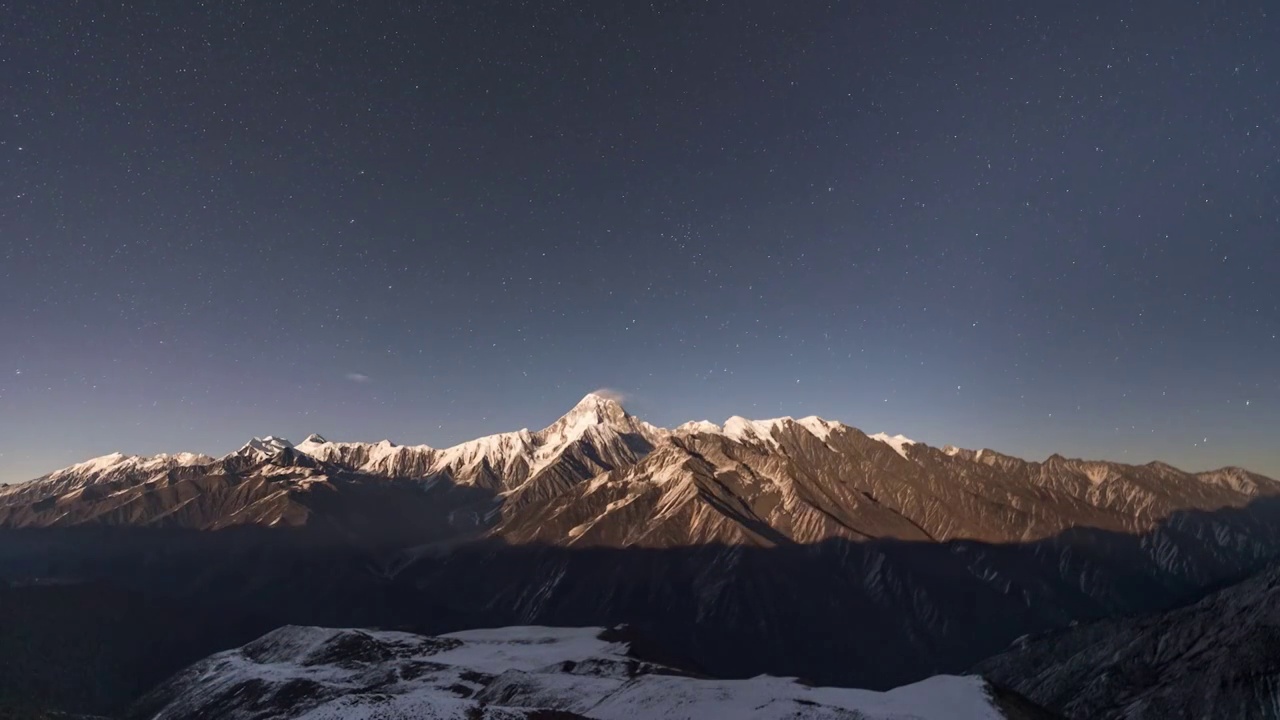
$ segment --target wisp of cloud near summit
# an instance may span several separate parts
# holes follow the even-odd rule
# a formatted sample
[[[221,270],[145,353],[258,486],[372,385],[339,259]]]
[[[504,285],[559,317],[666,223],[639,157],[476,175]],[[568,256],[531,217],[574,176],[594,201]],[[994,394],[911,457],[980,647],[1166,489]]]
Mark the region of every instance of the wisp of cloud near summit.
[[[625,392],[614,388],[602,387],[594,390],[590,393],[620,403],[627,402],[628,396]]]

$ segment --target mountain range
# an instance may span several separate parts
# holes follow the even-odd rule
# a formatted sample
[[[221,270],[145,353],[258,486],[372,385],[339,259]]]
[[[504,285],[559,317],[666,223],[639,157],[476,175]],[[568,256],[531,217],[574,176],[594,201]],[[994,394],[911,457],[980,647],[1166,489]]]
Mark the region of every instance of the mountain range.
[[[610,398],[591,394],[545,429],[497,434],[449,448],[330,441],[314,435],[297,444],[266,436],[228,455],[103,456],[0,491],[0,610],[27,620],[25,629],[0,632],[6,647],[82,629],[65,653],[41,658],[51,666],[70,667],[46,688],[3,686],[5,692],[70,697],[66,710],[117,711],[188,663],[248,642],[284,624],[385,628],[434,636],[483,626],[632,626],[659,663],[717,677],[773,676],[883,690],[943,673],[962,672],[1030,637],[1082,623],[1169,611],[1258,570],[1280,554],[1280,482],[1236,467],[1194,474],[1160,463],[1133,465],[1053,456],[1036,463],[986,449],[938,448],[813,417],[690,423],[666,430],[636,419]],[[109,608],[138,612],[129,638],[75,666]],[[998,682],[1062,712],[1066,701],[1000,666]],[[117,680],[99,687],[84,680],[107,665]],[[86,610],[80,598],[99,598],[101,607]]]

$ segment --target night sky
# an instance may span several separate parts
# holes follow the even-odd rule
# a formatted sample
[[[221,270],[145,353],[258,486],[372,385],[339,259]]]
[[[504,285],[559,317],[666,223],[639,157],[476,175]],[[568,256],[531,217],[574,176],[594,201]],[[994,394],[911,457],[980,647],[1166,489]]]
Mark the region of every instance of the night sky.
[[[1037,460],[1053,453],[1142,463],[1157,458],[1194,470],[1236,463],[1280,477],[1280,13],[1268,2],[873,2],[285,3],[253,2],[4,3],[0,8],[0,481],[22,480],[107,451],[228,453],[256,434],[446,445],[487,433],[547,425],[591,389],[623,392],[632,412],[654,423],[813,414],[938,445],[989,447]]]

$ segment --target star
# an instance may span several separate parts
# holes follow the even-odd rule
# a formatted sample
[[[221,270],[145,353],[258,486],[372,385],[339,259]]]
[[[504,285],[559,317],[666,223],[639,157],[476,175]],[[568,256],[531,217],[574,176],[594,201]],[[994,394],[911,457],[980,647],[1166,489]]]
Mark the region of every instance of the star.
[[[817,58],[837,56],[852,19],[834,3],[800,3],[787,24],[812,47],[799,55],[755,29],[770,22],[771,7],[746,3],[738,23],[713,25],[698,4],[666,3],[688,15],[691,36],[678,43],[681,65],[706,69],[666,84],[635,68],[658,65],[669,31],[666,20],[625,3],[593,5],[593,21],[619,35],[601,48],[587,84],[575,57],[505,40],[577,16],[527,7],[495,15],[478,4],[459,4],[458,25],[497,29],[460,41],[430,12],[373,10],[319,63],[296,63],[337,20],[328,14],[292,24],[283,3],[229,7],[217,22],[194,3],[163,3],[152,22],[189,33],[179,47],[135,25],[126,3],[98,7],[108,33],[70,22],[60,43],[0,44],[0,66],[17,55],[43,73],[15,74],[4,91],[21,101],[0,150],[14,167],[0,204],[25,215],[22,237],[0,244],[0,327],[25,329],[0,344],[0,363],[36,362],[42,383],[12,364],[9,394],[110,371],[111,397],[172,403],[175,386],[155,378],[202,377],[213,418],[209,436],[173,437],[175,445],[235,444],[256,419],[238,415],[270,391],[364,369],[377,383],[346,382],[340,435],[358,438],[383,427],[417,441],[420,427],[501,432],[518,418],[553,417],[565,396],[535,395],[531,387],[567,389],[594,371],[651,379],[655,409],[723,402],[732,413],[782,404],[808,415],[802,390],[744,381],[723,399],[711,381],[684,398],[679,376],[781,380],[780,358],[804,359],[791,379],[851,420],[889,376],[908,429],[937,423],[954,432],[973,413],[996,418],[1014,455],[1051,442],[1103,460],[1120,446],[1091,432],[1088,417],[1194,416],[1280,476],[1280,461],[1253,428],[1261,416],[1233,412],[1240,392],[1274,388],[1274,365],[1264,352],[1235,352],[1234,373],[1204,374],[1197,348],[1280,345],[1259,225],[1243,221],[1274,200],[1262,178],[1272,156],[1236,109],[1241,97],[1268,97],[1267,74],[1242,69],[1280,64],[1280,46],[1264,33],[1226,23],[1214,31],[1233,53],[1190,47],[1185,61],[1232,83],[1193,83],[1175,114],[1149,88],[1182,84],[1185,66],[1138,54],[1118,64],[1111,49],[1129,40],[1126,23],[1097,22],[1097,41],[1062,59],[1016,39],[1017,9],[998,3],[979,15],[947,2],[919,15],[869,9],[857,23],[902,23],[903,35],[928,34],[939,57],[964,55],[1011,70],[1002,82],[975,82],[965,63],[938,66],[935,92],[873,80],[895,73],[896,33],[871,33],[858,74],[828,73]],[[91,439],[107,417],[170,437],[161,417],[85,403],[69,384],[36,408],[32,432]],[[185,68],[222,34],[222,23],[272,29],[272,42],[205,68],[196,94]],[[62,118],[68,95],[43,85],[53,75],[67,88],[101,86],[100,69],[62,51],[85,43],[131,60],[115,69],[111,93],[85,96],[74,117]],[[92,220],[115,230],[96,243],[78,231],[91,215],[33,198],[71,193],[79,171],[121,180],[96,188]],[[1115,14],[1134,17],[1171,44],[1195,23],[1157,0],[1138,0]],[[570,131],[600,99],[594,81],[606,76],[621,113],[604,113],[590,143]],[[760,123],[688,123],[689,98],[703,98],[731,118],[768,118]],[[1163,424],[1127,452],[1155,456],[1186,439]],[[438,66],[455,78],[440,94],[398,69]],[[108,152],[83,154],[63,137],[82,123]],[[1163,117],[1160,143],[1083,142],[1086,137],[1143,138],[1153,116]],[[846,170],[875,157],[865,181],[875,193],[849,191]],[[1049,61],[1062,67],[1053,93],[1038,74],[1011,71]],[[940,393],[955,376],[982,379],[982,393]],[[1112,111],[1086,114],[1071,100],[1104,94]],[[1047,33],[1069,32],[1070,12],[1044,19]],[[228,120],[246,139],[230,154],[223,143]],[[504,74],[484,59],[497,55],[523,71]],[[355,388],[404,388],[377,400]],[[918,138],[937,138],[947,152],[926,152]],[[199,233],[185,231],[188,211],[200,211]],[[367,76],[372,82],[333,85],[334,76]],[[135,327],[138,342],[121,342],[116,327]],[[0,462],[0,482],[24,479]],[[544,92],[528,93],[528,77],[547,83]],[[481,410],[505,413],[481,428]],[[420,393],[447,398],[424,409]]]

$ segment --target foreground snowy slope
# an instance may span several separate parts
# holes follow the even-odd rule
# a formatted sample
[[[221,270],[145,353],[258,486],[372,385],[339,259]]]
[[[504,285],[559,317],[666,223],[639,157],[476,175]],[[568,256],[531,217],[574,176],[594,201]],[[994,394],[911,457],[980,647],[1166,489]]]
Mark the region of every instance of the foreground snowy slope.
[[[463,632],[434,637],[395,632],[327,629],[288,625],[236,650],[219,653],[183,671],[141,700],[130,713],[130,718],[164,720],[198,717],[291,720],[534,718],[589,718],[635,720],[731,718],[745,720],[992,720],[1047,717],[1023,705],[1008,715],[981,677],[938,676],[887,692],[809,686],[787,679],[762,676],[747,680],[720,680],[692,677],[674,669],[631,657],[627,643],[609,639],[619,633],[595,628],[514,627]]]

